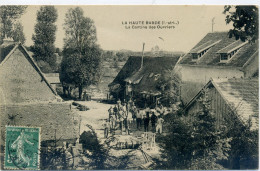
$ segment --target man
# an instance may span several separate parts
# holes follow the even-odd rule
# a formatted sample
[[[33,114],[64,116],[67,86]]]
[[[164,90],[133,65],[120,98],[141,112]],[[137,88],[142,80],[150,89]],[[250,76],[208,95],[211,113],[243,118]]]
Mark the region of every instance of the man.
[[[109,117],[109,121],[110,123],[110,119],[113,114],[113,110],[112,106],[108,109]]]
[[[155,131],[155,126],[157,118],[157,115],[156,117],[155,112],[152,112],[151,120],[152,130],[154,133]]]
[[[113,129],[115,129],[116,123],[116,119],[114,113],[112,116],[111,114],[110,122],[112,130]]]
[[[161,134],[162,132],[162,125],[164,121],[160,116],[158,120],[157,119],[156,133],[157,133]]]
[[[142,120],[142,115],[140,110],[138,108],[137,110],[136,117],[137,127],[138,131],[140,129]]]
[[[114,114],[116,119],[118,119],[118,109],[116,104],[113,109]]]
[[[110,131],[110,124],[108,120],[105,120],[107,121],[103,124],[104,128],[104,138],[107,138]]]
[[[150,118],[149,116],[149,112],[146,112],[146,114],[144,120],[144,131],[147,132],[148,132],[149,128],[148,130]]]

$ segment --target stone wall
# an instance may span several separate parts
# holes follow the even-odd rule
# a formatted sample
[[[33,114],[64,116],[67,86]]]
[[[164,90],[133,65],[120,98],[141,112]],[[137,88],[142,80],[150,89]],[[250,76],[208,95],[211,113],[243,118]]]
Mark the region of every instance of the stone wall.
[[[56,139],[61,140],[68,140],[75,139],[79,137],[79,118],[76,114],[71,111],[71,105],[67,103],[39,103],[35,104],[31,103],[32,104],[24,104],[2,105],[0,106],[1,130],[1,139],[0,141],[1,145],[4,145],[5,139],[5,125],[25,126],[36,127],[41,127],[41,141],[51,141],[55,140],[55,136],[56,134]]]

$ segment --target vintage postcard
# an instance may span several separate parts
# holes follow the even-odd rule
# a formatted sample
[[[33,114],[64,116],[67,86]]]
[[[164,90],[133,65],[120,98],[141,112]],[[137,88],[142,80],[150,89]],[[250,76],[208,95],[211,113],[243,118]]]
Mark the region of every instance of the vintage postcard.
[[[225,5],[18,5],[0,5],[0,131],[0,153],[1,169],[37,170],[238,170],[259,169],[259,24],[259,5],[230,5]]]

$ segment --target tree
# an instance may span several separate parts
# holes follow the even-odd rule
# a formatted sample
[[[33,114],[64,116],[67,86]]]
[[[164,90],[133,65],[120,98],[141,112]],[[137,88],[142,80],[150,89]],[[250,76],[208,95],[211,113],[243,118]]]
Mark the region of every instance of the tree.
[[[0,26],[1,36],[0,38],[1,42],[6,37],[14,38],[13,37],[14,32],[14,28],[13,28],[16,21],[16,20],[20,18],[21,16],[25,11],[27,7],[27,6],[9,5],[7,6],[0,6]],[[17,24],[16,27],[18,26]],[[20,41],[22,42],[21,39]],[[20,25],[21,27],[21,24]]]
[[[239,39],[243,41],[255,42],[258,39],[259,35],[258,30],[259,32],[259,14],[258,7],[256,6],[241,6],[243,5],[236,6],[232,6],[228,5],[224,7],[224,12],[222,13],[226,14],[226,23],[228,24],[233,23],[233,29],[230,29],[229,34],[230,38],[234,36],[237,40]]]
[[[19,42],[24,43],[26,39],[25,38],[24,32],[23,31],[23,27],[21,23],[19,22],[15,24],[14,25],[14,30],[12,34],[13,39],[15,42]]]
[[[88,87],[89,85],[98,83],[99,78],[101,74],[101,50],[96,43],[97,40],[96,35],[96,29],[93,20],[87,17],[84,17],[82,8],[77,7],[75,8],[70,8],[66,14],[65,22],[64,27],[66,35],[64,42],[63,54],[64,56],[61,65],[61,72],[60,77],[63,85],[72,85],[78,88],[79,93],[79,97],[81,100],[82,92],[84,87]]]
[[[167,136],[162,136],[157,138],[159,142],[159,144],[162,149],[162,158],[163,158],[165,162],[159,162],[159,164],[156,169],[166,169],[164,170],[171,169],[171,170],[178,169],[176,170],[184,169],[188,169],[189,166],[191,162],[193,149],[192,144],[191,144],[193,140],[191,135],[192,133],[192,127],[188,124],[183,121],[180,116],[174,113],[172,114],[166,115],[164,119],[166,121],[164,124],[164,129],[169,131],[169,135],[168,133]]]
[[[208,94],[209,89],[204,89],[202,95],[198,101],[200,105],[201,109],[199,112],[195,113],[194,117],[193,126],[193,134],[192,132],[193,140],[193,157],[190,169],[195,170],[208,169],[212,170],[221,169],[225,169],[221,165],[217,163],[220,160],[228,160],[228,152],[230,149],[230,143],[231,139],[226,136],[226,128],[227,127],[223,126],[217,129],[215,121],[216,121],[215,115],[211,107],[211,101]]]
[[[171,69],[163,71],[165,72],[161,75],[163,75],[159,81],[157,86],[159,90],[160,90],[162,94],[162,99],[160,100],[167,104],[164,105],[169,105],[180,101],[180,79],[178,75],[176,73],[173,68]]]
[[[32,37],[33,42],[34,40],[34,45],[32,46],[32,50],[34,53],[33,57],[38,61],[42,60],[46,62],[53,68],[51,69],[55,69],[56,65],[56,59],[54,42],[55,42],[56,25],[54,24],[56,21],[58,16],[57,11],[54,6],[41,6],[40,10],[37,13],[37,23],[35,26],[34,31],[35,29],[35,33]]]

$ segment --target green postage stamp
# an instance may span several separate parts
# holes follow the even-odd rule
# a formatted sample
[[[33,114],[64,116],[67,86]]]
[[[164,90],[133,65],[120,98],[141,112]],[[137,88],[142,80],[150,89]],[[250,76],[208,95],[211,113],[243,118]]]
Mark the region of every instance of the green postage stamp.
[[[35,170],[39,169],[40,145],[40,128],[34,127],[28,127],[10,126],[6,126],[5,152],[5,162],[4,167],[7,169],[15,169],[24,170],[26,169],[31,170]]]

